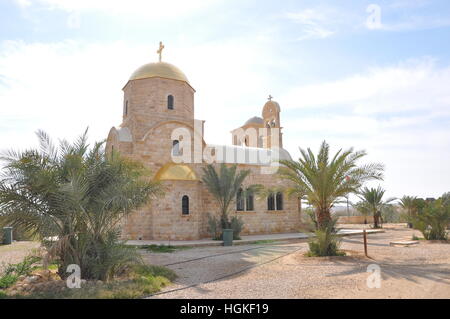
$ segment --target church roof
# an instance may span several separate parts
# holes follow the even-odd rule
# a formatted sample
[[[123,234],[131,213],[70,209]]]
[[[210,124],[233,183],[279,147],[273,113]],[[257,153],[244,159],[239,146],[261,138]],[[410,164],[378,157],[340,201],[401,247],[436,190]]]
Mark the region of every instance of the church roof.
[[[255,116],[251,118],[246,121],[244,125],[253,124],[263,124],[264,122],[262,118],[260,117]]]
[[[129,80],[145,79],[146,78],[158,77],[177,80],[187,82],[189,85],[189,82],[186,76],[180,69],[173,65],[169,63],[165,62],[156,62],[154,63],[149,63],[144,65],[140,67],[135,71],[134,71]]]

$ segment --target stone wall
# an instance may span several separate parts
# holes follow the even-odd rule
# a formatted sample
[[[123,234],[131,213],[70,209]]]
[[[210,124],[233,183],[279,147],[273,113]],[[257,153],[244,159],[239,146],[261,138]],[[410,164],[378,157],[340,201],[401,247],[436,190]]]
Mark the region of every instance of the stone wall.
[[[339,216],[337,223],[340,224],[364,224],[366,219],[367,223],[374,223],[373,216],[366,216],[368,217],[362,216],[341,216],[340,218]]]

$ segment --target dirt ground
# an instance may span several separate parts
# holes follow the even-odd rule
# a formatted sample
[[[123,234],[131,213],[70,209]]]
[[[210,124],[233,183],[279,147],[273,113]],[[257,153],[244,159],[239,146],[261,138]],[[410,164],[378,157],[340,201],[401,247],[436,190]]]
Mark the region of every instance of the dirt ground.
[[[179,277],[173,285],[165,288],[164,292],[151,298],[450,298],[450,243],[419,241],[419,244],[408,247],[398,247],[390,246],[390,241],[403,240],[411,240],[413,233],[419,237],[420,233],[400,225],[386,225],[386,233],[370,234],[368,238],[368,246],[369,258],[364,256],[362,236],[343,237],[342,242],[342,249],[348,253],[346,257],[311,258],[303,256],[308,249],[306,241],[235,246],[231,247],[209,247],[181,250],[174,253],[144,253],[145,258],[149,263],[164,265],[176,271]],[[369,288],[367,279],[374,279],[377,273],[367,272],[369,267],[379,267],[381,278],[379,288],[373,287],[376,280],[368,282],[373,288]]]

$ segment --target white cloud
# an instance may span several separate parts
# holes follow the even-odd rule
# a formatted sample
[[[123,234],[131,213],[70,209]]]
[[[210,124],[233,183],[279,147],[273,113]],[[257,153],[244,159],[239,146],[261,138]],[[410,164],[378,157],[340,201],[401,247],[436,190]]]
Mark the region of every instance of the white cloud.
[[[416,110],[441,110],[449,108],[450,94],[448,88],[450,81],[450,67],[439,69],[432,59],[427,58],[399,64],[396,66],[370,69],[364,74],[358,74],[332,82],[314,84],[291,89],[283,98],[285,104],[292,108],[326,107],[332,105],[344,105],[352,108],[359,113],[385,113]]]
[[[323,8],[311,8],[303,10],[296,12],[290,12],[286,13],[285,17],[290,20],[301,26],[300,34],[296,40],[316,39],[320,39],[327,38],[331,36],[335,33],[329,26],[331,18],[329,12]]]

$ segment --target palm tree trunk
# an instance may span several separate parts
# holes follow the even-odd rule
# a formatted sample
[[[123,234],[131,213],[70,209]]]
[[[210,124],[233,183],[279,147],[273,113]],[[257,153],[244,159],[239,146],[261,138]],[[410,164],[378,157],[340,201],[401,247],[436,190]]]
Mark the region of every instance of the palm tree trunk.
[[[318,208],[317,210],[316,208],[316,213],[318,225],[318,228],[321,229],[325,228],[329,223],[331,220],[331,215],[329,209],[322,209]]]
[[[378,212],[375,212],[374,215],[374,228],[379,228],[379,217]]]

